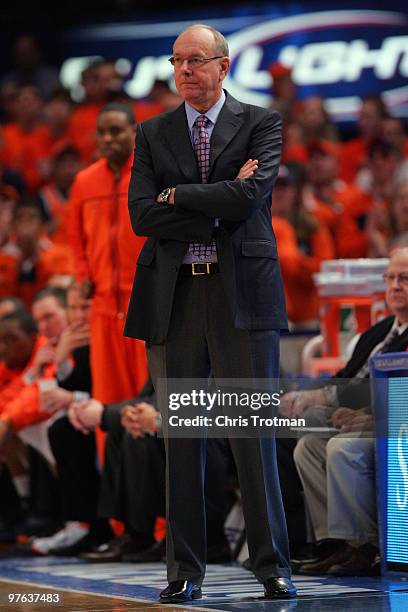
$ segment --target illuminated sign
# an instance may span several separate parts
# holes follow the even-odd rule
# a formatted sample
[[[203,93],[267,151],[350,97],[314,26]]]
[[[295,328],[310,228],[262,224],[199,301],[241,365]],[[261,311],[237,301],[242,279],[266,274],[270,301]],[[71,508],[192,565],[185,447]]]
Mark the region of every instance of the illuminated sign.
[[[297,3],[283,6],[265,5],[255,9],[250,6],[231,9],[227,16],[225,8],[220,10],[220,16],[214,19],[213,12],[207,18],[202,12],[187,20],[106,24],[84,27],[69,32],[65,38],[66,58],[61,70],[61,78],[64,85],[72,90],[78,85],[81,70],[95,57],[117,58],[119,71],[126,77],[125,90],[134,98],[146,97],[156,79],[168,80],[172,84],[173,69],[167,60],[171,52],[172,43],[179,32],[193,22],[205,22],[223,32],[230,46],[231,71],[226,81],[226,88],[240,100],[266,107],[272,102],[271,90],[272,80],[267,68],[275,60],[292,67],[294,80],[298,86],[300,98],[318,94],[323,97],[332,116],[339,121],[355,119],[361,96],[376,93],[383,93],[388,106],[397,115],[408,116],[408,22],[402,3],[394,3],[389,7],[395,10],[368,10],[355,7],[350,10],[330,10],[307,12]]]
[[[387,457],[387,526],[386,559],[387,563],[399,563],[408,564],[408,378],[389,378],[388,385],[388,408],[389,433]]]

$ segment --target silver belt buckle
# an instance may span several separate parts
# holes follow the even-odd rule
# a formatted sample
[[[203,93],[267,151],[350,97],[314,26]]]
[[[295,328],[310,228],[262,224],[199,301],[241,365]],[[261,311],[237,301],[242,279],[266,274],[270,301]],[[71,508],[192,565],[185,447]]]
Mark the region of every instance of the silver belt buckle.
[[[190,264],[192,265],[192,275],[205,275],[210,274],[210,264],[209,262],[205,263],[196,263],[198,262]],[[195,270],[195,266],[197,265],[205,265],[206,267],[206,271],[202,272],[199,272]]]

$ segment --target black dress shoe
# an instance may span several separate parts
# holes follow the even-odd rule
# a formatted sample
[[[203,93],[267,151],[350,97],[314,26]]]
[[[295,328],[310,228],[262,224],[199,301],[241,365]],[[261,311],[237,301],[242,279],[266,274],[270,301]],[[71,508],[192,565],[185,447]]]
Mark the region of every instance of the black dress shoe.
[[[122,560],[126,562],[139,563],[147,563],[165,561],[166,551],[166,542],[164,538],[163,540],[157,541],[151,546],[142,551],[138,553],[130,553],[124,554]]]
[[[122,561],[125,554],[136,553],[140,552],[149,546],[145,540],[139,541],[131,536],[132,535],[126,533],[121,536],[115,538],[106,544],[101,545],[89,552],[85,552],[79,555],[81,559],[94,563],[117,562]]]
[[[265,599],[285,598],[289,598],[296,597],[297,593],[296,587],[295,587],[290,579],[285,577],[271,577],[264,582],[264,595]]]
[[[193,600],[200,599],[202,595],[201,587],[187,580],[179,580],[168,583],[170,584],[160,593],[160,603],[181,603]]]

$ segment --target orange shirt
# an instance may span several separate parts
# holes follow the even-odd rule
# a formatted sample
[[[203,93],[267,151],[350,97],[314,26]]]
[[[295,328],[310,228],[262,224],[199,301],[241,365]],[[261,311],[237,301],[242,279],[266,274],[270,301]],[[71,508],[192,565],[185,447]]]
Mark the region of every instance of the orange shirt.
[[[117,181],[105,158],[101,159],[76,175],[70,196],[71,221],[70,225],[71,243],[74,254],[76,276],[80,282],[88,277],[94,283],[93,309],[102,313],[113,315],[126,312],[132,287],[136,260],[146,239],[135,236],[131,226],[128,208],[128,195],[132,158],[129,158]]]
[[[318,318],[318,301],[317,292],[313,279],[313,274],[319,271],[321,261],[335,258],[335,252],[333,240],[328,229],[322,223],[311,235],[309,241],[310,254],[304,254],[298,244],[294,228],[287,220],[273,215],[272,221],[273,229],[276,237],[287,302],[288,319],[294,323],[299,323]]]
[[[336,181],[330,191],[329,202],[324,201],[320,199],[311,191],[306,194],[306,206],[307,210],[329,229],[334,237],[339,226],[340,221],[345,210],[352,210],[353,208],[362,206],[361,202],[364,201],[363,207],[367,207],[367,195],[358,188],[352,185],[349,185],[341,181]]]
[[[69,139],[72,143],[80,152],[82,161],[89,164],[94,158],[96,147],[96,124],[99,113],[103,105],[92,103],[85,103],[77,106],[73,111],[70,118],[68,132]]]
[[[27,382],[26,377],[28,372],[32,367],[37,351],[48,341],[43,337],[39,337],[36,342],[32,355],[25,369],[12,379],[10,383],[1,390],[0,395],[0,421],[5,421],[9,423],[13,431],[18,431],[28,426],[48,419],[51,414],[44,412],[40,412],[39,393],[37,382]],[[53,363],[45,368],[41,378],[53,378],[56,373],[56,368]]]
[[[344,143],[341,148],[340,161],[340,170],[339,174],[341,179],[347,182],[353,182],[357,173],[365,163],[367,156],[367,141],[360,137]]]
[[[29,132],[24,132],[18,124],[10,123],[5,125],[3,129],[4,145],[1,157],[6,166],[18,170],[23,176],[29,191],[34,192],[41,184],[50,154],[49,137],[48,127],[40,123],[36,128]]]
[[[39,249],[37,259],[34,265],[35,273],[33,280],[20,280],[21,253],[17,246],[12,243],[5,249],[0,250],[0,296],[4,297],[8,295],[12,295],[20,297],[28,307],[31,305],[34,295],[41,289],[47,285],[51,277],[55,275],[73,275],[73,262],[71,250],[69,246],[53,244],[48,238],[44,237],[39,242]]]
[[[69,241],[69,209],[68,200],[63,196],[54,183],[50,183],[42,188],[39,193],[46,210],[50,217],[51,221],[56,223],[56,230],[51,233],[51,238],[54,243],[68,245]]]
[[[20,253],[18,248],[12,241],[8,241],[4,246],[0,248],[0,298],[11,296],[16,296],[18,291],[18,284],[17,261]]]
[[[363,258],[369,256],[369,244],[368,235],[366,230],[367,218],[370,212],[373,208],[376,202],[387,210],[389,206],[388,203],[381,199],[377,199],[369,193],[358,190],[356,197],[348,201],[340,218],[335,233],[335,239],[337,256],[341,258]]]

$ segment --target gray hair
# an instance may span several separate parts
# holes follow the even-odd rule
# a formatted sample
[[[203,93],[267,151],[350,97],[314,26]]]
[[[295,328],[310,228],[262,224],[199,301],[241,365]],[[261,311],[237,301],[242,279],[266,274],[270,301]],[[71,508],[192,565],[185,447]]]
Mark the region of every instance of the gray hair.
[[[214,40],[214,51],[216,55],[225,56],[229,57],[229,51],[228,44],[223,34],[212,27],[208,25],[204,24],[193,24],[185,29],[182,33],[198,28],[207,30],[211,32],[213,36]]]

